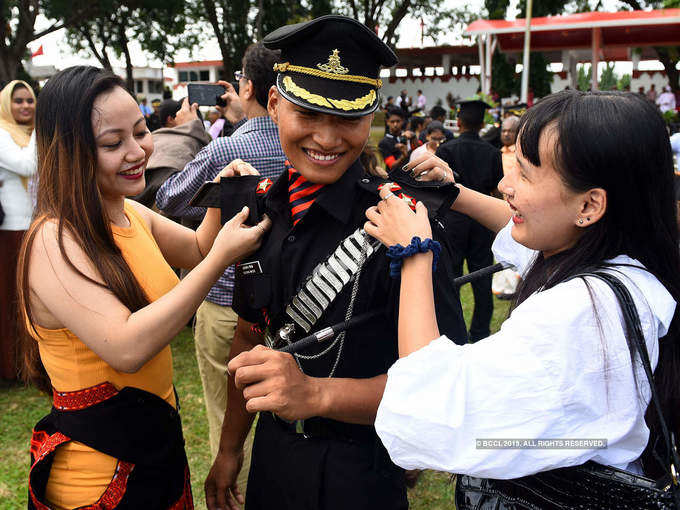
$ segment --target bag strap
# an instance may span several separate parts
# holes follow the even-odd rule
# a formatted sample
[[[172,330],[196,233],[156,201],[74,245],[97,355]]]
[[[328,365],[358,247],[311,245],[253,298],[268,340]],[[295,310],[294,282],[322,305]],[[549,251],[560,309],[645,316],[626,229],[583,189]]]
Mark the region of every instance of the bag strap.
[[[651,399],[656,411],[667,453],[668,468],[666,468],[675,489],[680,488],[678,477],[680,462],[675,444],[675,436],[669,429],[661,407],[661,402],[654,383],[654,377],[638,312],[633,299],[628,289],[617,277],[610,273],[594,270],[578,274],[576,277],[582,277],[591,276],[607,283],[619,301],[624,318],[627,336],[632,340],[633,345],[641,360],[651,390]]]

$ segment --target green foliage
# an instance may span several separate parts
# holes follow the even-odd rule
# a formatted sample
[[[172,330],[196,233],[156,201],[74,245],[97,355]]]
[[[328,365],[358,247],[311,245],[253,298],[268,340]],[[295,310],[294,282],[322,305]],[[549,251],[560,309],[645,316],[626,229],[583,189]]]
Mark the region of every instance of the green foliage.
[[[670,124],[678,121],[679,117],[678,113],[673,110],[668,110],[662,114],[663,117],[666,123],[670,125]]]
[[[484,5],[485,8],[488,13],[488,19],[504,19],[509,5],[509,0],[485,0]]]
[[[631,75],[629,74],[623,74],[620,78],[617,83],[617,89],[620,90],[630,90],[631,80]]]
[[[453,34],[465,44],[470,44],[474,43],[474,39],[464,33],[464,31],[468,25],[480,17],[480,13],[473,10],[468,3],[448,10],[444,9],[438,10],[434,15],[429,18],[429,22],[425,26],[425,39],[430,41],[434,44],[438,44],[439,39],[442,34]]]
[[[578,67],[578,77],[577,84],[578,90],[582,91],[586,91],[590,90],[591,86],[591,74],[590,65],[583,65]]]
[[[614,69],[614,62],[607,62],[599,78],[599,83],[598,85],[600,90],[613,90],[618,89],[618,82],[619,78]]]
[[[533,0],[532,5],[532,17],[540,17],[564,13],[569,0]],[[525,0],[520,0],[518,6],[520,13],[518,17],[523,18],[525,17],[527,1]]]
[[[552,73],[548,68],[549,61],[545,58],[543,54],[539,52],[532,52],[530,55],[529,80],[529,88],[533,89],[534,94],[536,98],[543,97],[551,93],[551,85],[553,77]]]
[[[193,20],[206,22],[211,26],[221,51],[225,76],[231,76],[234,70],[241,66],[241,60],[248,46],[280,26],[290,23],[295,23],[333,12],[332,0],[309,0],[302,2],[295,0],[191,0],[188,4]]]
[[[520,82],[515,72],[515,68],[507,59],[505,54],[498,51],[494,53],[492,60],[492,89],[502,97],[508,97],[519,92]]]
[[[78,3],[67,0],[53,0],[46,6],[45,15],[53,19],[76,19],[67,29],[66,34],[70,46],[75,50],[95,57],[104,68],[112,69],[112,57],[124,58],[127,70],[128,86],[132,83],[132,65],[129,47],[130,41],[137,41],[147,55],[165,61],[180,48],[190,48],[198,42],[197,35],[188,30],[187,13],[184,2],[180,0],[101,0],[91,1],[89,5],[91,17],[77,19]]]

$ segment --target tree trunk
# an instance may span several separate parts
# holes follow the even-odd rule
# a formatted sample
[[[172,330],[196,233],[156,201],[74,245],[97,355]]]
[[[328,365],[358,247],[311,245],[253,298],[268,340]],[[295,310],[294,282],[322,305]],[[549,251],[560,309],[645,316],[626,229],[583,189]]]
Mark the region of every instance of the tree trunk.
[[[126,72],[126,83],[128,90],[135,94],[135,86],[133,74],[133,67],[128,45],[129,41],[125,32],[126,27],[126,23],[122,18],[118,27],[120,44],[125,58]]]
[[[396,30],[403,19],[409,11],[411,7],[411,0],[405,0],[392,12],[392,17],[382,38],[384,42],[392,47],[396,45],[395,36]]]
[[[678,60],[678,56],[680,53],[680,47],[654,47],[655,50],[659,59],[663,65],[666,72],[669,83],[674,93],[680,90],[680,84],[679,82],[680,72],[676,67]]]
[[[203,4],[209,21],[212,26],[216,38],[223,58],[223,68],[227,82],[233,72],[230,54],[226,42],[224,34],[221,29],[216,10],[215,3],[213,0],[203,0]]]

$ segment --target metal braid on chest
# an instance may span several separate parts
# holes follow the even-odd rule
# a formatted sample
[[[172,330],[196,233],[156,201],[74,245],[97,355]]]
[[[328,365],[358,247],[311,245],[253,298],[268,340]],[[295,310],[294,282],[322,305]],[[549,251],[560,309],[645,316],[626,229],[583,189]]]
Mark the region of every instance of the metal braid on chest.
[[[358,229],[341,242],[330,256],[324,261],[317,265],[307,280],[286,307],[285,312],[287,317],[298,327],[308,334],[326,310],[334,301],[342,290],[360,270],[362,265],[373,255],[380,246],[380,242],[366,234],[362,229]]]

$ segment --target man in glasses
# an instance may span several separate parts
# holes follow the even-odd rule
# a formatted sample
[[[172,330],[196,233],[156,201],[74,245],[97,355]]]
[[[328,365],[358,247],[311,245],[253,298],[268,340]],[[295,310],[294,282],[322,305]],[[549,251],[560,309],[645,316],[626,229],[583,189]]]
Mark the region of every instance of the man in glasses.
[[[280,52],[267,49],[261,44],[254,44],[247,49],[242,61],[243,71],[235,72],[238,83],[238,94],[232,84],[219,82],[227,90],[222,97],[226,103],[224,109],[225,117],[234,124],[236,129],[231,136],[218,138],[210,143],[180,172],[165,182],[157,193],[156,204],[165,214],[186,219],[200,220],[206,212],[205,208],[188,207],[188,202],[204,182],[213,180],[222,169],[235,160],[240,159],[257,168],[262,176],[275,180],[284,169],[285,157],[280,144],[278,128],[268,115],[267,106],[269,90],[275,82],[276,74],[273,69]],[[231,309],[234,284],[234,268],[230,266],[212,288],[203,303],[196,312],[195,337],[198,364],[203,386],[209,425],[209,434],[212,456],[216,456],[227,400],[226,391],[227,387],[226,368],[238,316]],[[239,477],[239,484],[245,487],[249,466],[250,447],[246,444],[246,461]]]

